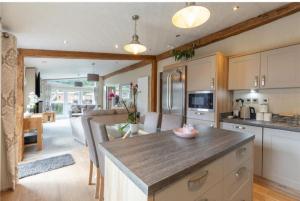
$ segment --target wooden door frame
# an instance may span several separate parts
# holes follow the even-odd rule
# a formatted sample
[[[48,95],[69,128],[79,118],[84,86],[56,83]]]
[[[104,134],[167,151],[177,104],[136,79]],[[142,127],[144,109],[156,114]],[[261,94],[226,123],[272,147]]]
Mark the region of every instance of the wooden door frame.
[[[24,104],[24,86],[25,68],[24,61],[25,57],[44,58],[54,58],[77,59],[83,59],[106,60],[136,60],[140,62],[120,70],[120,71],[124,72],[138,68],[142,65],[152,64],[151,77],[151,111],[156,111],[157,101],[157,67],[156,56],[148,55],[117,54],[111,53],[84,52],[70,51],[45,50],[33,49],[18,49],[18,64],[16,76],[16,133],[19,137],[19,143],[18,160],[21,161],[23,160],[23,146],[24,142],[23,133],[23,126]],[[109,75],[106,75],[106,78],[118,74],[122,72],[114,72]]]

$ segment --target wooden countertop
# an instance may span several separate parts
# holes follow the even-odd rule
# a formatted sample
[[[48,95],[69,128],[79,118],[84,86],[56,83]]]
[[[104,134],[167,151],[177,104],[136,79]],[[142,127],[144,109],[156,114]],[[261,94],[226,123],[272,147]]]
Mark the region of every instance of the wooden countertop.
[[[149,135],[132,137],[124,140],[120,139],[100,144],[100,148],[104,149],[106,156],[112,160],[144,193],[148,195],[172,183],[196,170],[221,157],[240,146],[254,139],[254,135],[243,134],[235,132],[212,128],[202,127],[204,128],[199,128],[199,135],[193,139],[185,139],[175,136],[172,131],[168,131]]]

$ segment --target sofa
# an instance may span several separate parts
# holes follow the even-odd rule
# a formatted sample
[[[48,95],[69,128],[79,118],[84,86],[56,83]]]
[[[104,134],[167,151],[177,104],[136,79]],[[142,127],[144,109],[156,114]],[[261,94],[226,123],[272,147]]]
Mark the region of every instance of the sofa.
[[[95,110],[100,109],[100,105],[72,105],[69,112],[69,117],[77,117],[82,115],[84,111],[91,110]]]
[[[72,130],[72,134],[75,140],[82,144],[87,145],[87,144],[84,132],[84,128],[86,128],[82,123],[82,119],[85,118],[93,119],[93,120],[103,124],[115,124],[125,122],[127,121],[128,115],[126,109],[110,109],[108,110],[87,110],[83,112],[82,116],[72,116],[70,119],[71,126]]]

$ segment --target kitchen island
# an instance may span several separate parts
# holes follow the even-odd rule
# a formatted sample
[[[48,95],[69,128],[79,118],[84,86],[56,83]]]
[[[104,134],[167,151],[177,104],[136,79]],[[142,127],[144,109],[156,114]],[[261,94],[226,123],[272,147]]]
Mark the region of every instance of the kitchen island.
[[[203,127],[199,129],[199,135],[193,139],[185,139],[177,137],[170,131],[129,138],[125,140],[116,140],[99,145],[105,153],[105,163],[104,200],[109,201],[196,201],[213,200],[217,201],[232,200],[252,201],[253,143],[254,136],[220,129]]]

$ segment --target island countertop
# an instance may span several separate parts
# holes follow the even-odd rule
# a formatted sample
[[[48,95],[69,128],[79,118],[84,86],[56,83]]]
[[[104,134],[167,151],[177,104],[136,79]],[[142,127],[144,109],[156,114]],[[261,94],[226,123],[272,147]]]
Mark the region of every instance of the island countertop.
[[[126,175],[147,195],[149,195],[191,173],[196,170],[221,157],[233,150],[249,142],[254,139],[254,135],[243,134],[235,132],[212,128],[203,127],[198,129],[199,133],[197,137],[192,139],[185,139],[175,136],[172,131],[167,131],[154,134],[132,137],[125,140],[120,139],[100,144],[100,146],[104,151],[106,156]]]

